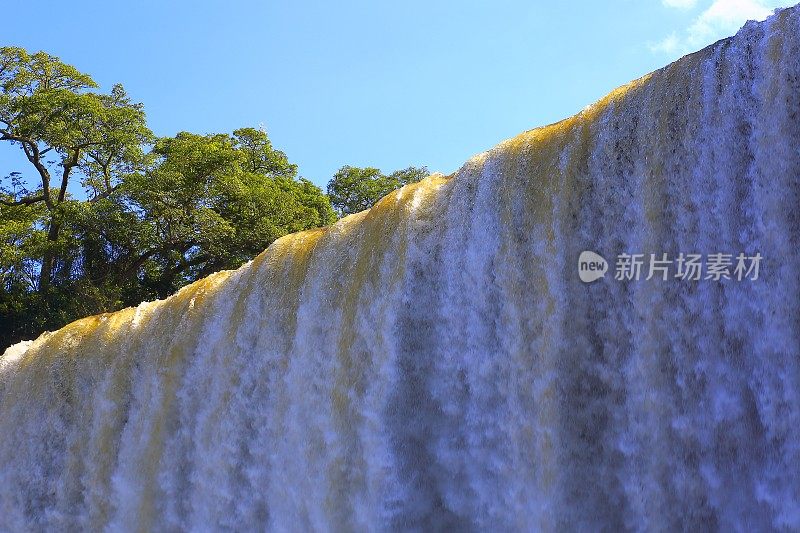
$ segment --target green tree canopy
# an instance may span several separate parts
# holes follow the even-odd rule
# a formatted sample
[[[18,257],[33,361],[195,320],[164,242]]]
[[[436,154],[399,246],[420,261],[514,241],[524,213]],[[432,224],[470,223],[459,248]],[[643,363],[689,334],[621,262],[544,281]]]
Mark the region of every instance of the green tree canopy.
[[[72,208],[68,188],[72,181],[77,179],[95,201],[107,197],[118,187],[125,175],[142,170],[147,160],[144,150],[153,136],[146,124],[142,105],[132,103],[121,85],[115,85],[109,95],[91,91],[98,86],[89,76],[43,52],[31,55],[19,48],[3,47],[0,51],[0,141],[6,141],[21,149],[35,173],[34,179],[26,180],[19,174],[13,174],[10,188],[5,182],[0,192],[0,203],[8,207],[40,205],[43,210],[39,223],[45,230],[47,237],[37,244],[40,260],[37,289],[45,293],[54,277],[68,277],[61,234],[65,217]]]
[[[384,176],[379,169],[371,167],[362,168],[349,166],[343,166],[336,173],[327,185],[327,192],[333,206],[339,216],[343,216],[359,212],[369,208],[384,196],[396,189],[408,184],[418,182],[429,175],[427,167],[409,167]]]
[[[85,315],[114,310],[152,298],[165,297],[182,286],[219,269],[239,267],[284,234],[331,223],[336,217],[329,200],[317,186],[297,176],[297,169],[281,151],[274,149],[266,133],[250,127],[229,134],[198,135],[184,132],[173,137],[156,139],[147,127],[142,104],[132,102],[120,84],[103,94],[89,76],[45,53],[30,54],[19,48],[0,48],[0,142],[20,150],[29,164],[25,172],[0,167],[0,230],[0,348],[23,338],[29,338]]]
[[[133,262],[138,267],[145,260],[146,286],[154,288],[154,296],[163,297],[185,284],[218,270],[237,267],[259,253],[275,240],[286,234],[331,223],[336,218],[329,201],[318,188],[305,179],[296,179],[296,166],[289,163],[284,154],[273,149],[265,132],[249,128],[236,130],[233,134],[198,135],[184,132],[173,138],[159,139],[154,148],[155,164],[151,170],[129,178],[122,193],[139,214],[144,227],[137,231],[138,238],[145,241],[134,248],[145,251]]]

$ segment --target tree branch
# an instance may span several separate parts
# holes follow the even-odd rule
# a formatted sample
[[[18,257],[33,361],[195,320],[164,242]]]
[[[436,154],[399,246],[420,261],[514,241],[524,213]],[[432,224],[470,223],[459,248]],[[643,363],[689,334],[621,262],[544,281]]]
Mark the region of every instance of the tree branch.
[[[77,165],[79,157],[80,150],[79,148],[75,148],[70,158],[63,163],[63,168],[61,184],[61,188],[59,192],[58,201],[59,203],[63,202],[66,196],[70,171]]]
[[[100,200],[104,199],[108,197],[114,192],[119,189],[119,185],[110,188],[101,193],[88,201],[91,203],[95,203]]]
[[[42,153],[37,144],[33,139],[12,134],[4,130],[0,130],[0,140],[8,140],[18,142],[22,145],[23,150],[27,158],[34,166],[40,175],[42,181],[43,197],[44,200],[50,210],[54,208],[50,194],[50,176],[48,170],[41,162]]]
[[[27,197],[19,200],[13,201],[9,201],[0,199],[0,204],[10,206],[28,205],[39,202],[44,201],[45,197],[42,195],[32,197]]]

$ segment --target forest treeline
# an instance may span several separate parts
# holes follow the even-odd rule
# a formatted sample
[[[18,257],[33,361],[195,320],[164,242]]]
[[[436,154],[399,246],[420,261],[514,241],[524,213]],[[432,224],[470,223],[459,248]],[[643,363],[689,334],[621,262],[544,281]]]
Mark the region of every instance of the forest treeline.
[[[236,268],[288,233],[330,224],[339,217],[368,208],[390,191],[425,177],[428,169],[411,167],[388,174],[374,168],[342,167],[330,180],[325,192],[302,176],[284,153],[274,147],[265,131],[247,126],[229,133],[205,134],[182,132],[173,137],[156,137],[147,125],[143,104],[132,101],[121,84],[104,93],[90,76],[45,52],[29,53],[22,48],[0,47],[0,154],[16,149],[23,153],[22,168],[11,168],[11,157],[0,158],[0,352],[10,344],[58,328],[77,318],[118,309],[172,294],[181,287],[218,270]]]

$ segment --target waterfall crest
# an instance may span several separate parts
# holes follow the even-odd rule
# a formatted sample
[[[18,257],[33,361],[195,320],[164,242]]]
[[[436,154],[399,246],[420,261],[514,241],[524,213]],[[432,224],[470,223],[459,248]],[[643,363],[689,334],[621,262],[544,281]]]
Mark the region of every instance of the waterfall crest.
[[[745,26],[739,33],[616,90],[569,119],[524,133],[470,160],[453,176],[437,175],[392,193],[372,208],[326,228],[285,236],[247,265],[200,280],[166,300],[81,320],[8,349],[0,360],[0,529],[5,530],[426,530],[701,529],[800,529],[800,87],[800,7]],[[614,280],[614,258],[621,254],[718,253],[763,255],[758,280]],[[578,255],[592,249],[610,261],[609,274],[590,284],[578,279]]]

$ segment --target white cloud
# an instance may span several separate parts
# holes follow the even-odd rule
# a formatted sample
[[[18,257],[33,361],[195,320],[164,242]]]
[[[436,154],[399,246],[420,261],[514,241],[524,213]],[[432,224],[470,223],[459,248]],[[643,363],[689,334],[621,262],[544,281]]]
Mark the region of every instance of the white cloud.
[[[673,33],[657,43],[648,45],[651,51],[669,54],[691,52],[722,38],[734,34],[747,20],[762,20],[768,17],[775,8],[792,5],[795,1],[789,0],[714,0],[708,8],[698,15],[686,29],[678,34]],[[662,0],[664,4],[673,7],[692,7],[688,4],[695,4],[697,0]]]
[[[681,41],[675,32],[668,36],[658,43],[648,44],[649,47],[652,52],[661,52],[671,54],[678,51],[681,45]]]
[[[768,17],[772,11],[759,0],[715,0],[710,7],[699,16],[687,30],[686,41],[689,46],[695,48],[700,47],[717,39],[736,32],[747,20],[762,20]]]
[[[662,0],[663,5],[670,7],[681,9],[690,9],[696,6],[698,0]]]

